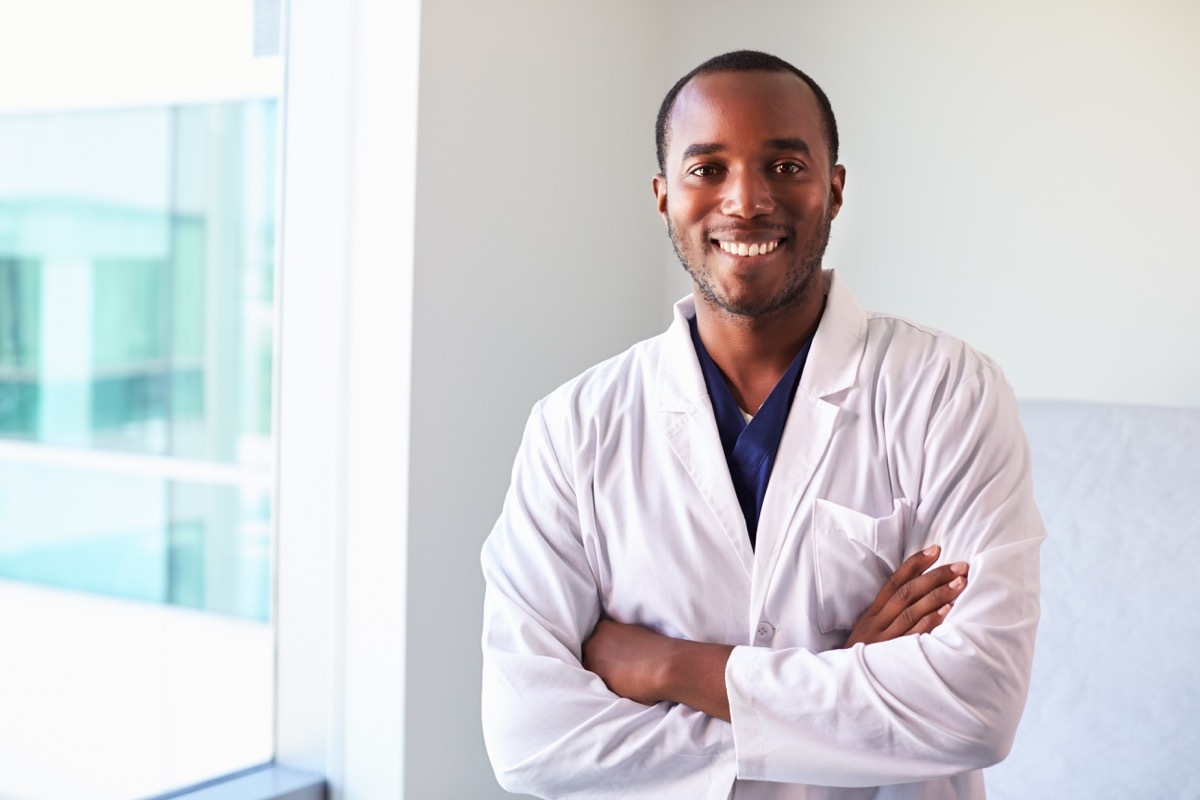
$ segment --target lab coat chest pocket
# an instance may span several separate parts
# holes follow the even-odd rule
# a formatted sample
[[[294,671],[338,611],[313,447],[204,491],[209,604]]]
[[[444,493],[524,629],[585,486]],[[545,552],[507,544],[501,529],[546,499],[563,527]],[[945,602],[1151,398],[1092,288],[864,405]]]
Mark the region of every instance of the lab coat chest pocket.
[[[895,500],[891,515],[878,518],[818,498],[814,503],[812,520],[817,598],[818,624],[823,633],[852,629],[859,617],[869,606],[887,579],[903,560],[904,538],[911,521],[911,504],[905,499]]]

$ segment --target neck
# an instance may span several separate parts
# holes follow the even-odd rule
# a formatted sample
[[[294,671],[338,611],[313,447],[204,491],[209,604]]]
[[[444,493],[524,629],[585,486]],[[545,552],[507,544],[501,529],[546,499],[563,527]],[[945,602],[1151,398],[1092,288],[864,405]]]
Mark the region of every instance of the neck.
[[[721,371],[735,399],[743,410],[755,415],[803,345],[815,332],[824,308],[825,299],[823,282],[818,280],[812,291],[795,304],[763,317],[750,317],[733,314],[696,295],[696,313],[697,329],[705,348]]]

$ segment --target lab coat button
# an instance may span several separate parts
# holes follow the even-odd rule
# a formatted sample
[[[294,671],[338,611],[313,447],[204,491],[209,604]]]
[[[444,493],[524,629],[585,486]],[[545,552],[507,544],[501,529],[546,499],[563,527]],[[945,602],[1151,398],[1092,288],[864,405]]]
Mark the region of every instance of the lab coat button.
[[[759,640],[769,640],[774,636],[775,630],[774,626],[765,621],[760,621],[757,626],[756,631],[756,638]]]

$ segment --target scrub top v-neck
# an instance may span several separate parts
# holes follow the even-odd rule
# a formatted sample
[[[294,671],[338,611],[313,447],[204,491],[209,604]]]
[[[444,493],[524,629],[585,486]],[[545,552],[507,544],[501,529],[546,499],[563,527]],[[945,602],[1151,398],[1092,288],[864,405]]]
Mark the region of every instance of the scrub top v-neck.
[[[689,320],[691,335],[714,411],[718,429],[733,485],[747,525],[751,546],[755,546],[758,519],[784,427],[812,341],[811,336],[801,348],[762,406],[754,413],[749,421],[734,399],[723,375],[705,348],[700,338],[695,317]]]

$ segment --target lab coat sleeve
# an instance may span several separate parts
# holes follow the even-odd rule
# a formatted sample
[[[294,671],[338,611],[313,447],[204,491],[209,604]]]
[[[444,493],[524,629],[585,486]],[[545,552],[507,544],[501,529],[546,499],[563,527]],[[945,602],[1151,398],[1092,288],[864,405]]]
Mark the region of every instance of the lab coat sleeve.
[[[482,563],[486,583],[483,646],[482,714],[485,743],[498,779],[506,789],[544,797],[727,798],[734,776],[732,735],[728,724],[683,706],[663,703],[650,707],[613,695],[599,678],[581,666],[581,646],[602,614],[598,588],[582,539],[571,468],[560,460],[543,414],[544,401],[533,412],[525,431],[502,512],[482,551]]]
[[[1010,388],[999,372],[989,365],[961,385],[925,427],[919,497],[906,548],[909,554],[931,542],[943,545],[943,562],[963,560],[970,562],[969,584],[944,622],[934,633],[822,653],[801,649],[735,648],[726,670],[739,778],[843,786],[869,786],[925,780],[982,768],[1003,759],[1010,748],[1027,693],[1039,607],[1039,549],[1045,530],[1033,501],[1029,453]]]

